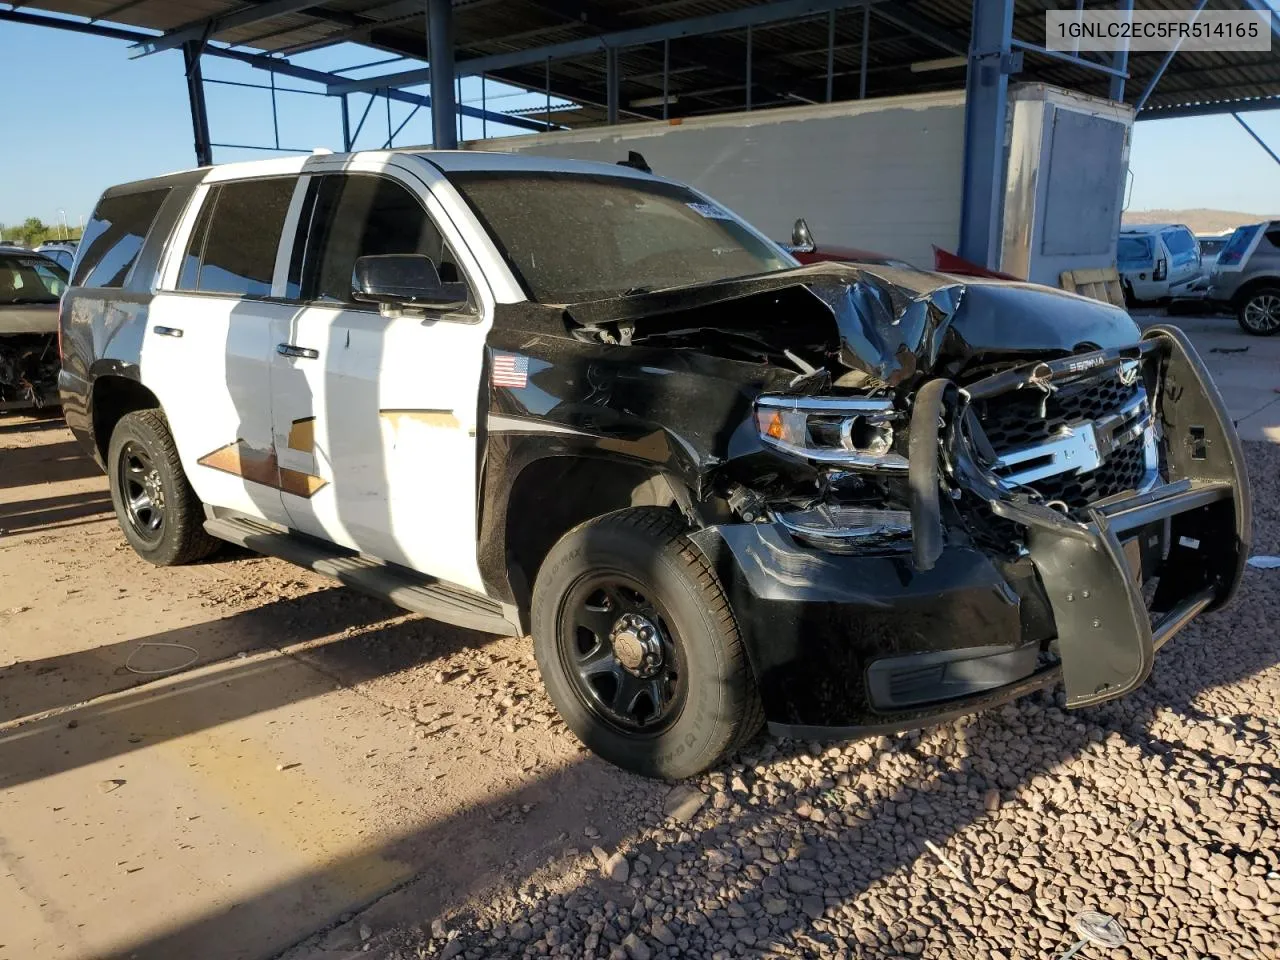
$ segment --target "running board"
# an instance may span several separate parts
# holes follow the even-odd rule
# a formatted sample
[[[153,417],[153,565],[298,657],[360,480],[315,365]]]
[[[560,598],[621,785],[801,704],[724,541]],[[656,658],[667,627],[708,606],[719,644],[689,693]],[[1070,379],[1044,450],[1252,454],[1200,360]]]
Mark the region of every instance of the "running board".
[[[252,519],[219,517],[205,520],[204,529],[212,536],[241,546],[257,553],[273,556],[337,580],[346,585],[387,600],[407,610],[458,626],[489,633],[518,636],[522,633],[518,624],[508,619],[501,604],[483,595],[459,586],[431,579],[402,567],[381,562],[320,540]]]

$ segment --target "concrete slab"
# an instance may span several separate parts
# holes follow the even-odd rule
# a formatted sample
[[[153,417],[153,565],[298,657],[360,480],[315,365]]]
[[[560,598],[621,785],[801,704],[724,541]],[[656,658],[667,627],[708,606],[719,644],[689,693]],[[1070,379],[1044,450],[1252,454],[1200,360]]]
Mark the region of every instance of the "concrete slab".
[[[1188,333],[1211,372],[1243,440],[1280,442],[1280,337],[1267,338],[1250,336],[1242,332],[1233,318],[1222,316],[1199,317],[1193,316],[1168,317],[1149,311],[1135,313],[1135,318],[1144,326],[1160,323],[1176,325]]]

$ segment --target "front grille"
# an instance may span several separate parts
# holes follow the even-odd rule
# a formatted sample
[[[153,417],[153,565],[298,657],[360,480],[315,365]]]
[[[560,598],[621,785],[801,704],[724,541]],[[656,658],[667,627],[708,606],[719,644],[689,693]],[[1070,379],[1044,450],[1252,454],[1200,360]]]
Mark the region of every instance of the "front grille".
[[[1047,398],[1037,388],[1027,388],[987,399],[975,404],[975,410],[992,445],[999,453],[1047,441],[1063,427],[1069,424],[1094,420],[1119,411],[1142,387],[1122,383],[1118,375],[1112,371],[1105,374],[1061,386]]]
[[[1050,442],[1066,427],[1087,422],[1095,423],[1120,412],[1145,390],[1141,384],[1125,384],[1116,370],[1064,384],[1047,397],[1036,387],[1025,388],[975,403],[975,411],[996,454],[1004,454]],[[1083,471],[1069,470],[1025,484],[1049,501],[1059,501],[1074,509],[1140,486],[1146,473],[1145,437],[1140,435],[1112,451],[1097,469]]]
[[[1049,501],[1060,501],[1074,509],[1139,487],[1146,473],[1144,438],[1139,437],[1113,451],[1108,459],[1097,469],[1083,473],[1073,472],[1060,474],[1037,481],[1031,486]]]

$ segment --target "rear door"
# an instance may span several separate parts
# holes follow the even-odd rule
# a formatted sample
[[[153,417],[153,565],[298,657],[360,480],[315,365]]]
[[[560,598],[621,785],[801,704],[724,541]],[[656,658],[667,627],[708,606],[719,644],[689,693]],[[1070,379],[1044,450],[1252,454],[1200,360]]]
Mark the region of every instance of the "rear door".
[[[288,518],[280,498],[281,479],[272,442],[271,389],[272,323],[290,316],[292,309],[275,285],[280,243],[298,179],[293,175],[205,184],[198,189],[180,227],[149,314],[141,354],[142,380],[159,398],[169,421],[182,463],[195,491],[205,503],[285,524]]]
[[[1156,245],[1152,236],[1139,234],[1121,235],[1117,244],[1117,262],[1118,270],[1131,288],[1135,299],[1142,300],[1155,299],[1163,294],[1163,284],[1157,284],[1153,278]]]
[[[1161,232],[1161,236],[1169,255],[1168,280],[1171,287],[1184,283],[1199,276],[1201,268],[1201,256],[1198,242],[1192,233],[1186,227],[1174,227]]]
[[[302,302],[291,316],[273,325],[273,407],[280,466],[315,478],[314,490],[284,489],[283,498],[292,527],[453,583],[483,590],[476,558],[477,416],[485,337],[492,317],[492,297],[478,265],[461,245],[450,221],[422,178],[384,156],[346,161],[341,168],[312,172],[291,261],[289,283]],[[384,317],[375,306],[351,298],[352,267],[359,256],[411,252],[430,256],[445,280],[468,283],[470,306],[458,312]]]

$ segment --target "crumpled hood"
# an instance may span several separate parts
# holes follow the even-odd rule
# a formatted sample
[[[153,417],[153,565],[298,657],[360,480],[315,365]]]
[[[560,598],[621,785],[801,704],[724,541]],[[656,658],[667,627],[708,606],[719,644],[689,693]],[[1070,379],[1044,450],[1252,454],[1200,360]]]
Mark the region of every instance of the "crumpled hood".
[[[571,305],[565,309],[571,319],[589,329],[617,325],[623,342],[699,348],[715,353],[722,346],[746,342],[779,355],[789,351],[827,369],[840,385],[853,387],[904,386],[926,376],[956,376],[975,359],[1015,361],[1135,343],[1140,331],[1127,313],[1119,308],[1041,285],[965,278],[894,267],[823,263],[773,273]]]

